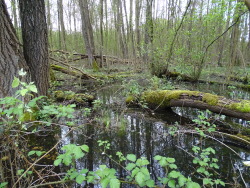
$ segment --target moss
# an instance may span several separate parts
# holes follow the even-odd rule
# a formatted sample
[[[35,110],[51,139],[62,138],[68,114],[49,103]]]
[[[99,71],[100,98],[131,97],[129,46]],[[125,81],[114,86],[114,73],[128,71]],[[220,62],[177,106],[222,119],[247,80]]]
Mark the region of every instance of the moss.
[[[59,101],[68,100],[72,101],[73,103],[82,104],[88,102],[92,102],[95,98],[94,96],[87,94],[77,94],[73,92],[66,92],[59,90],[60,91],[55,91],[54,94],[55,98]]]
[[[250,101],[244,100],[240,100],[242,101],[237,103],[233,103],[227,106],[230,107],[228,108],[235,110],[246,113],[250,113]]]
[[[199,96],[197,95],[201,92],[196,91],[180,90],[163,90],[159,91],[148,91],[142,94],[143,98],[149,105],[153,105],[154,106],[159,105],[159,107],[164,108],[169,106],[171,100],[174,99],[179,99],[181,94],[186,94],[189,96]]]
[[[92,66],[94,71],[95,72],[99,72],[99,68],[100,69],[97,62],[95,61],[94,61]]]
[[[126,104],[133,103],[135,101],[135,97],[133,95],[129,95],[128,97],[127,95],[126,101],[125,99]]]
[[[219,97],[216,95],[211,94],[207,93],[205,93],[202,98],[202,101],[205,102],[210,105],[216,105],[218,103]]]

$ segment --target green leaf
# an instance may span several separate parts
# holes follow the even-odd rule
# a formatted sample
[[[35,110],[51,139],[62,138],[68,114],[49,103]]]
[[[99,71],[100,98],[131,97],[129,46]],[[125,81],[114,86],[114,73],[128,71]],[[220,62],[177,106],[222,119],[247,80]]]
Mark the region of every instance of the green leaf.
[[[80,172],[80,174],[86,174],[88,171],[88,169],[82,169]]]
[[[20,92],[21,96],[25,96],[28,91],[28,89],[24,89],[20,90]]]
[[[172,169],[177,169],[177,166],[174,164],[169,164],[169,167]]]
[[[169,178],[177,178],[182,175],[181,174],[181,173],[177,171],[173,170],[175,171],[171,171],[168,175]]]
[[[37,87],[34,85],[30,85],[26,87],[28,90],[33,92],[35,93],[39,92],[37,90]]]
[[[87,176],[87,183],[93,183],[93,182],[95,178],[95,176],[91,175],[89,176]]]
[[[207,170],[203,167],[201,167],[197,169],[197,172],[199,173],[203,173]]]
[[[100,183],[101,183],[102,188],[106,188],[108,185],[110,181],[108,178],[103,178],[105,179],[102,179]]]
[[[158,155],[157,154],[154,158],[154,159],[159,161],[160,159],[161,161],[162,156]]]
[[[173,158],[166,158],[167,162],[172,163],[176,162],[175,161],[175,159]]]
[[[135,177],[136,182],[141,186],[143,186],[143,185],[145,181],[145,176],[142,172],[138,172]]]
[[[86,180],[86,177],[82,175],[78,175],[76,178],[76,182],[79,184],[83,184],[81,183]]]
[[[57,165],[61,164],[62,159],[58,159],[54,161],[54,166],[59,166]]]
[[[88,152],[89,152],[89,147],[87,145],[83,145],[81,146],[80,146],[83,151]]]
[[[186,188],[200,188],[200,185],[198,183],[194,182],[189,182],[186,184]]]
[[[15,88],[19,86],[20,82],[20,80],[18,78],[14,77],[14,79],[12,83],[12,88]]]
[[[129,163],[126,167],[127,170],[131,171],[136,165],[133,163]]]
[[[145,180],[149,180],[150,179],[150,175],[148,169],[146,167],[142,167],[140,170],[140,172],[142,172],[145,176]]]
[[[30,151],[28,154],[28,156],[30,156],[36,153],[36,151]]]
[[[126,158],[131,161],[134,162],[136,161],[136,156],[133,154],[128,154]]]
[[[211,179],[209,178],[204,178],[203,181],[203,185],[205,185],[209,184],[213,185],[213,183]]]
[[[164,178],[163,177],[161,181],[165,186],[169,180],[169,179],[165,177]]]
[[[45,152],[40,151],[36,151],[36,155],[39,157]]]
[[[0,183],[0,188],[4,188],[8,183],[9,182],[2,182],[4,183]]]
[[[155,186],[155,182],[152,180],[147,180],[146,183],[147,187],[154,187]]]
[[[120,181],[117,179],[111,179],[110,182],[110,188],[119,188],[120,186]]]
[[[187,180],[188,179],[183,176],[180,176],[178,179],[178,183],[180,187],[184,186],[185,182],[186,183]]]
[[[137,166],[132,172],[131,176],[134,177],[140,170]]]
[[[167,166],[168,164],[165,157],[163,157],[159,162],[160,166],[163,167]]]
[[[175,188],[176,187],[175,184],[175,180],[171,180],[168,182],[168,186],[171,188]]]
[[[74,172],[70,173],[70,180],[72,180],[76,178],[79,174],[77,171],[72,171]]]

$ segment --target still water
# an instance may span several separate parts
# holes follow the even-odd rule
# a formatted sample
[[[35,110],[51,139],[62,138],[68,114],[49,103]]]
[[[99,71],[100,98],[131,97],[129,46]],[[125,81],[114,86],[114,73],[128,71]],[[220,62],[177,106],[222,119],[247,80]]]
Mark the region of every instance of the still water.
[[[198,166],[192,163],[195,154],[191,151],[193,146],[198,146],[202,148],[213,147],[217,154],[210,156],[219,159],[218,164],[220,168],[215,173],[217,174],[215,179],[219,178],[227,183],[226,187],[243,187],[250,186],[250,168],[244,167],[242,161],[250,160],[250,151],[245,149],[229,145],[229,148],[217,141],[206,138],[201,139],[183,124],[190,123],[190,120],[179,115],[195,118],[195,114],[192,110],[174,109],[175,113],[169,112],[150,114],[138,109],[126,109],[125,105],[120,103],[125,100],[121,98],[119,87],[109,87],[99,91],[98,95],[98,99],[108,106],[97,111],[95,119],[98,121],[88,121],[88,119],[83,117],[83,111],[79,110],[77,115],[78,123],[82,127],[66,136],[67,132],[69,131],[67,127],[62,127],[61,132],[61,137],[65,139],[62,145],[73,143],[79,145],[86,144],[90,147],[90,151],[84,159],[77,161],[77,169],[82,169],[87,168],[90,170],[97,170],[101,164],[105,164],[110,168],[116,168],[119,178],[124,179],[128,174],[120,166],[113,162],[113,159],[117,161],[116,152],[119,151],[125,155],[130,154],[135,154],[137,158],[146,157],[150,164],[148,168],[153,179],[157,180],[157,177],[164,177],[164,171],[153,158],[156,155],[175,158],[178,169],[184,176],[191,177],[193,181],[201,183],[201,176],[195,172]],[[111,143],[110,149],[105,151],[102,147],[98,146],[98,140],[107,141]],[[173,125],[177,126],[176,121],[179,126],[179,132],[174,135],[168,133]],[[136,187],[135,185],[123,184],[122,187]],[[108,157],[112,155],[112,159]]]

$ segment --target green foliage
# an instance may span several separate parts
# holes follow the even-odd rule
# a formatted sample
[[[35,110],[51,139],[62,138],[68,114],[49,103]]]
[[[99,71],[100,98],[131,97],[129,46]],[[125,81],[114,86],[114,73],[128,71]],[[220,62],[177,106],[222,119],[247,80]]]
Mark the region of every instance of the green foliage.
[[[8,182],[3,182],[1,183],[0,184],[0,188],[6,188],[6,187],[8,184]]]
[[[198,173],[205,177],[203,179],[203,184],[204,186],[209,185],[211,186],[216,185],[216,186],[219,185],[225,186],[225,183],[219,179],[212,179],[212,175],[213,176],[216,169],[219,169],[219,167],[217,163],[218,161],[219,160],[213,157],[209,157],[212,155],[215,155],[216,153],[214,149],[210,147],[206,148],[207,149],[202,149],[197,146],[193,146],[192,150],[196,155],[197,156],[193,159],[193,163],[199,165],[199,166],[196,171]]]
[[[79,159],[85,156],[85,154],[89,151],[89,147],[86,145],[77,146],[74,144],[70,144],[63,146],[61,149],[65,151],[65,153],[64,154],[60,154],[54,162],[54,165],[57,166],[61,164],[62,163],[66,165],[67,166],[71,165],[71,164],[75,163],[75,160]]]
[[[28,156],[35,155],[39,157],[46,152],[44,151],[39,151],[33,150],[29,152],[28,155]]]
[[[216,125],[213,124],[211,125],[206,116],[204,112],[200,111],[199,112],[198,118],[193,120],[193,122],[194,122],[200,127],[198,127],[194,129],[201,135],[199,136],[206,137],[205,133],[203,132],[206,131],[210,133],[215,131]],[[209,115],[211,115],[211,112],[208,110],[206,110],[206,113]]]

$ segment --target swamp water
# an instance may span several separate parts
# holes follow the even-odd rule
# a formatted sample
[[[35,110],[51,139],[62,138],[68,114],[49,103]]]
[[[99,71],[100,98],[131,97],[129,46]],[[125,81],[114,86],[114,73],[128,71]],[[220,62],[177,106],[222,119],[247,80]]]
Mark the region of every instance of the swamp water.
[[[72,131],[69,135],[65,135],[69,131],[67,127],[62,127],[61,134],[63,141],[62,145],[73,143],[79,145],[86,144],[90,147],[90,151],[84,159],[77,161],[76,165],[77,169],[82,169],[87,168],[90,170],[97,170],[100,165],[104,164],[111,168],[115,168],[120,179],[124,179],[129,174],[112,160],[119,160],[115,153],[120,150],[125,156],[128,154],[135,154],[137,158],[146,157],[150,164],[148,168],[151,174],[151,178],[157,180],[157,177],[164,177],[164,171],[153,158],[156,155],[175,158],[178,169],[185,177],[192,177],[192,180],[201,183],[202,176],[197,173],[193,174],[198,166],[192,163],[193,157],[192,146],[198,146],[202,148],[212,147],[216,151],[216,155],[212,156],[219,160],[218,164],[220,168],[216,170],[218,174],[213,179],[219,178],[225,182],[227,187],[250,187],[250,167],[245,167],[242,162],[250,159],[250,151],[234,146],[226,147],[218,142],[207,138],[201,138],[194,134],[184,134],[180,125],[180,133],[173,136],[169,134],[170,128],[176,122],[183,124],[189,120],[176,114],[183,115],[187,117],[197,118],[197,110],[176,108],[174,110],[177,114],[171,112],[157,113],[151,115],[138,109],[125,109],[125,105],[121,105],[121,101],[125,101],[120,96],[120,88],[115,86],[113,87],[108,87],[98,92],[98,99],[108,106],[107,109],[99,109],[100,121],[94,122],[90,122],[85,118],[83,118],[83,112],[80,108],[78,112],[78,124],[84,126],[76,131]],[[98,140],[107,141],[111,144],[110,149],[104,152],[104,148],[98,146]],[[136,187],[135,185],[129,184],[122,184],[122,187]],[[245,121],[240,121],[247,125]],[[235,154],[231,149],[236,151]],[[107,157],[112,155],[112,158]]]

